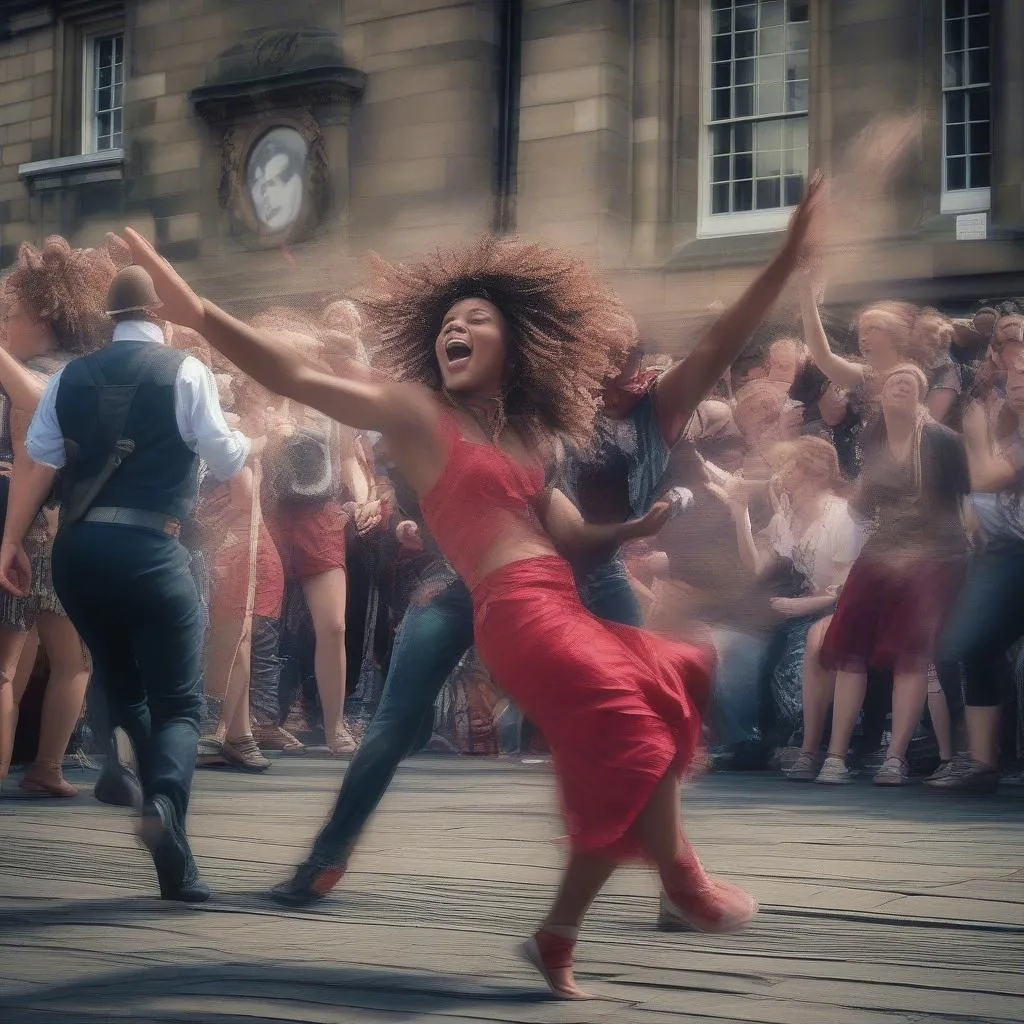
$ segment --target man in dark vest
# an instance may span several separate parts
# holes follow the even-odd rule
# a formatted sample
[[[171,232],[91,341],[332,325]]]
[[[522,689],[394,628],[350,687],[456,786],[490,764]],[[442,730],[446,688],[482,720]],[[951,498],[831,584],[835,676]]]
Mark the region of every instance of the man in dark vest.
[[[60,600],[91,654],[94,684],[103,687],[114,725],[123,728],[135,748],[144,800],[139,835],[153,856],[162,898],[196,903],[209,898],[209,888],[201,881],[186,837],[185,821],[199,737],[202,626],[200,600],[179,533],[196,500],[198,458],[223,480],[241,471],[255,446],[225,423],[212,374],[201,362],[163,344],[163,331],[148,312],[158,305],[151,278],[139,267],[128,267],[112,281],[107,305],[115,325],[111,345],[75,360],[51,378],[30,426],[25,446],[31,460],[14,477],[0,561],[0,583],[14,592],[27,590],[31,569],[22,544],[26,531],[61,469],[62,518],[53,553],[53,582]]]

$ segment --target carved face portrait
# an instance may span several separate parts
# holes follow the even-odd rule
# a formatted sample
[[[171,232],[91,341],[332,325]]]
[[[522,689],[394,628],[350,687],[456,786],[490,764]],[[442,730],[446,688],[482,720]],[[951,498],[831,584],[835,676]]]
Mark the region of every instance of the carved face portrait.
[[[308,151],[306,142],[300,133],[293,128],[279,127],[270,130],[259,139],[248,157],[246,168],[247,185],[256,218],[263,228],[271,232],[280,232],[288,229],[298,220],[303,207],[305,173]]]

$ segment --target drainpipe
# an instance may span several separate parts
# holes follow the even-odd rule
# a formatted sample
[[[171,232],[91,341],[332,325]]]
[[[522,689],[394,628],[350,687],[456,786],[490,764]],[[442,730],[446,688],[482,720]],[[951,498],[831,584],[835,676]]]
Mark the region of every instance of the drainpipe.
[[[522,46],[522,0],[502,0],[499,52],[499,77],[498,86],[499,116],[495,190],[496,198],[494,229],[497,234],[508,234],[516,229],[515,205]]]

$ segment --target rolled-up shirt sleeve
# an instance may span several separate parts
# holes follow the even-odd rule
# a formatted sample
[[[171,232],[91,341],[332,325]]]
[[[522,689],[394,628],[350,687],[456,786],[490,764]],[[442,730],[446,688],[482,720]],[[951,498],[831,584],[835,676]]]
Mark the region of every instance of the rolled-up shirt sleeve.
[[[183,361],[176,379],[175,406],[177,425],[182,438],[187,447],[204,460],[215,477],[222,481],[230,479],[243,468],[250,453],[251,443],[243,434],[228,427],[223,414],[213,374],[201,362],[190,356]]]
[[[25,442],[26,451],[35,462],[57,469],[64,468],[66,461],[66,453],[63,436],[59,423],[56,410],[57,391],[63,370],[58,370],[49,379],[30,423]]]

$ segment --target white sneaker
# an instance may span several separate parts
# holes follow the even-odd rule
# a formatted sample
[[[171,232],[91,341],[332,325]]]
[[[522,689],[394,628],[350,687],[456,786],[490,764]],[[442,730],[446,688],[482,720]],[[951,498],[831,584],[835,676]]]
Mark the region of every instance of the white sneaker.
[[[837,756],[827,756],[815,780],[817,783],[837,785],[850,784],[855,780],[847,768],[844,758]]]

